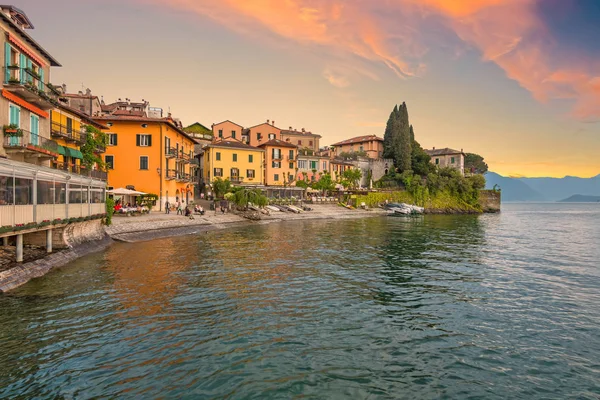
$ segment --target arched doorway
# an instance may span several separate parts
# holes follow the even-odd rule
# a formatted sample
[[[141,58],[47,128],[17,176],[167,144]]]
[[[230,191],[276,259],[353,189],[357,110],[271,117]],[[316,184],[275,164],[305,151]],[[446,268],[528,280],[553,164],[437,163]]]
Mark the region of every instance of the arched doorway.
[[[176,201],[177,203],[180,199],[180,191],[178,188],[175,193],[176,195]]]

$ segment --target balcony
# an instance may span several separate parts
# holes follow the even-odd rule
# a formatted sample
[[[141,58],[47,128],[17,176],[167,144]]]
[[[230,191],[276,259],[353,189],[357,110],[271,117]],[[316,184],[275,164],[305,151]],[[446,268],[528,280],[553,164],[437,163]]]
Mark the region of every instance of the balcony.
[[[242,184],[244,179],[245,178],[237,176],[234,176],[230,177],[230,182],[233,184]]]
[[[183,153],[183,150],[178,158],[179,159],[185,163],[190,163],[191,158],[190,154]]]
[[[56,122],[52,122],[51,127],[51,136],[56,138],[63,139],[68,142],[74,142],[80,144],[80,145],[84,143],[86,139],[86,132],[78,132],[71,127],[62,125]]]
[[[292,162],[296,161],[297,159],[297,157],[295,156],[287,156],[286,159],[287,161]]]
[[[49,110],[58,105],[58,92],[51,86],[41,81],[41,77],[31,70],[27,68],[22,68],[18,66],[9,66],[4,68],[4,89],[20,97],[26,101],[38,107],[43,110]]]
[[[173,180],[177,178],[177,171],[172,169],[170,169],[166,171],[165,179],[168,180]]]
[[[170,147],[172,148],[165,148],[165,157],[168,158],[175,158],[177,155],[177,150],[178,149]]]
[[[18,128],[16,133],[8,133],[5,131],[4,136],[3,145],[7,153],[25,153],[26,155],[49,159],[58,157],[58,145],[55,141]]]
[[[81,165],[77,165],[65,163],[61,162],[53,161],[51,166],[53,169],[60,170],[65,172],[79,175],[99,180],[106,181],[108,176],[107,172],[99,170],[88,170],[85,166]]]
[[[106,146],[104,145],[100,145],[96,146],[96,152],[99,153],[105,153],[106,151]]]

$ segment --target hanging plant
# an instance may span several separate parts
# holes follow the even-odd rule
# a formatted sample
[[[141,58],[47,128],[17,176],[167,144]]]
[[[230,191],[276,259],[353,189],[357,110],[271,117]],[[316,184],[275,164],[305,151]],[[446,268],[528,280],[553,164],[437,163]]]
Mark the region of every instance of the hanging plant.
[[[14,137],[22,137],[23,135],[23,130],[20,128],[15,124],[11,124],[9,125],[4,125],[3,130],[3,132],[5,136]]]

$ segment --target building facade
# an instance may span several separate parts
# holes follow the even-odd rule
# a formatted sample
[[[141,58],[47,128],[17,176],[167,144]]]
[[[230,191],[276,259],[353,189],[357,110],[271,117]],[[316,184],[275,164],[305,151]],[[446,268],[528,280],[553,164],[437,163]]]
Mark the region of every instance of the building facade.
[[[280,140],[293,144],[300,150],[304,150],[312,154],[316,154],[319,150],[320,140],[321,136],[307,131],[303,128],[299,131],[296,130],[289,126],[289,130],[280,130]]]
[[[383,139],[374,135],[366,135],[352,138],[332,144],[334,156],[339,156],[343,153],[363,153],[367,158],[378,159],[383,157]]]
[[[212,125],[213,136],[215,140],[224,139],[230,138],[238,141],[242,141],[242,135],[244,128],[240,125],[228,120]]]
[[[264,173],[265,151],[262,149],[250,146],[238,140],[230,139],[218,140],[204,147],[202,174],[205,183],[209,189],[216,178],[227,179],[234,185],[252,186],[261,186],[264,181]]]
[[[281,130],[274,125],[274,121],[267,120],[267,122],[245,129],[244,128],[243,134],[242,141],[254,147],[256,147],[270,140],[277,139],[281,139]]]
[[[433,149],[424,151],[431,157],[431,162],[439,168],[451,167],[460,171],[464,175],[465,154],[462,150],[458,151],[450,148],[446,148],[440,149],[433,148]]]
[[[170,118],[154,118],[142,116],[109,115],[93,119],[107,127],[108,142],[104,159],[108,172],[108,185],[113,188],[132,187],[139,191],[158,195],[159,200],[158,209],[162,210],[167,199],[170,203],[178,201],[192,202],[194,198],[194,177],[197,162],[194,156],[194,139],[187,134]]]
[[[309,155],[305,154],[305,151],[299,150],[298,155],[296,177],[297,180],[305,180],[308,182],[314,182],[319,180],[321,175],[325,173],[330,173],[330,160],[328,157],[316,155]]]
[[[289,186],[296,180],[297,150],[297,146],[279,139],[272,139],[258,146],[265,150],[265,185],[270,186]]]

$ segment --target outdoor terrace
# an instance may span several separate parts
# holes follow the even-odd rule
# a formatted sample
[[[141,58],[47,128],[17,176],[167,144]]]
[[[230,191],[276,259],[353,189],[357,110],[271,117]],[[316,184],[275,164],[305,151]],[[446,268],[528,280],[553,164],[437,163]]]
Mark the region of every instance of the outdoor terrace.
[[[58,104],[57,98],[59,94],[57,90],[52,86],[44,83],[39,75],[33,71],[27,68],[22,68],[18,66],[9,66],[4,68],[4,89],[18,96],[43,110],[50,110]]]
[[[13,132],[9,132],[5,130],[4,135],[3,146],[8,154],[15,153],[25,153],[30,156],[35,156],[39,158],[53,158],[58,157],[58,145],[55,141],[19,128],[18,128]]]

